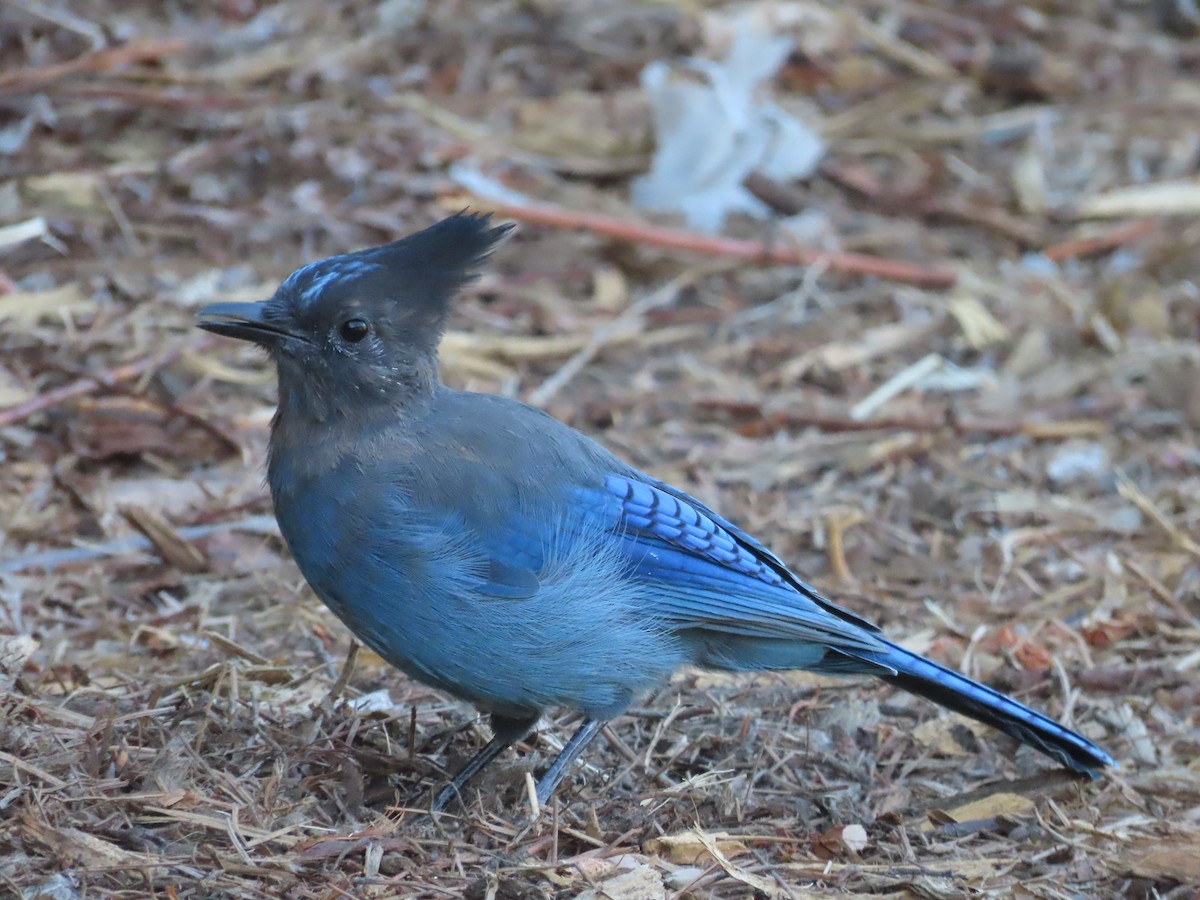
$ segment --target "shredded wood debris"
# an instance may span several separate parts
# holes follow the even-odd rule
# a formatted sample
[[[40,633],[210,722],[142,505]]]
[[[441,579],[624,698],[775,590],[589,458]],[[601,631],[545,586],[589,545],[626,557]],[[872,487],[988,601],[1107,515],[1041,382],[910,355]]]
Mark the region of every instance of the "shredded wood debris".
[[[1193,3],[961,3],[945,0],[773,0],[705,4],[627,0],[137,3],[0,3],[0,817],[0,895],[23,897],[373,897],[564,898],[901,896],[1192,897],[1200,879],[1200,209],[1200,60]],[[210,301],[256,299],[303,261],[393,239],[467,205],[517,219],[523,227],[457,306],[442,360],[454,385],[530,399],[650,472],[697,494],[763,539],[818,587],[909,645],[1069,722],[1111,751],[1123,768],[1082,784],[999,735],[875,684],[788,673],[735,676],[687,671],[611,725],[551,804],[529,817],[528,786],[572,724],[564,714],[491,768],[450,816],[419,820],[433,792],[488,736],[476,713],[361,652],[304,585],[275,530],[261,476],[275,389],[267,362],[251,348],[208,339],[192,327],[193,309]],[[795,182],[752,171],[744,188],[774,213],[764,221],[731,214],[717,235],[633,206],[630,187],[653,160],[651,107],[638,76],[649,64],[726,59],[732,38],[752,27],[788,39],[793,49],[769,82],[770,101],[819,132],[828,152],[816,173]]]

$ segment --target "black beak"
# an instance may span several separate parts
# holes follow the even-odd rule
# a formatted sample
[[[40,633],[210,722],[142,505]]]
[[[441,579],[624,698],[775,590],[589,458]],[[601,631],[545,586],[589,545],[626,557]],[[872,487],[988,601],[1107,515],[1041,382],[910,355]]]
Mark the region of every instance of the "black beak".
[[[304,339],[279,323],[270,321],[265,318],[267,303],[261,301],[248,303],[218,303],[203,307],[197,313],[199,328],[221,335],[249,341],[265,346],[275,346],[289,339]]]

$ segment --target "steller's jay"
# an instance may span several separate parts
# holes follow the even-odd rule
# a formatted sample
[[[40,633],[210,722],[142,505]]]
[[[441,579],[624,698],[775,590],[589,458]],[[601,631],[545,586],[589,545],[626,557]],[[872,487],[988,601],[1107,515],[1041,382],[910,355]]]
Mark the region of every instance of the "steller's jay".
[[[278,366],[279,400],[270,438],[269,483],[280,530],[311,588],[357,637],[405,673],[489,712],[494,736],[433,800],[441,810],[474,775],[532,729],[547,707],[568,707],[583,714],[582,724],[540,780],[536,797],[544,804],[603,724],[684,664],[726,671],[802,669],[829,674],[869,674],[998,729],[1081,774],[1116,764],[1099,746],[1035,710],[886,640],[876,626],[837,606],[790,571],[768,548],[689,494],[636,470],[579,432],[520,401],[448,388],[439,381],[437,350],[451,300],[512,226],[492,226],[488,216],[463,213],[391,244],[313,262],[292,273],[268,301],[216,304],[200,309],[199,328],[260,344]]]

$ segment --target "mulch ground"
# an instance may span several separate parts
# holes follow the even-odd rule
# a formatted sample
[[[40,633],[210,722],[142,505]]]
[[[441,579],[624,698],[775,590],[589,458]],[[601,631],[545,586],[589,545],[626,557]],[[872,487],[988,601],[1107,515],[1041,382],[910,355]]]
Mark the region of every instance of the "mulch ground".
[[[883,896],[1194,897],[1200,881],[1200,304],[1200,49],[1189,3],[882,0],[729,4],[603,0],[157,3],[84,1],[0,6],[0,893],[32,897],[804,897],[859,893]],[[274,376],[261,354],[193,329],[193,309],[213,300],[261,299],[300,262],[392,239],[469,205],[523,224],[457,306],[442,358],[448,382],[524,398],[596,437],[640,467],[699,496],[763,539],[818,587],[914,648],[1063,718],[1110,750],[1122,766],[1094,783],[1072,779],[1002,736],[875,684],[786,673],[740,677],[688,671],[614,722],[541,817],[528,822],[527,785],[574,727],[563,714],[491,769],[459,808],[429,825],[415,813],[488,735],[475,712],[352,649],[348,633],[310,594],[276,534],[262,478]],[[772,93],[826,136],[830,154],[802,184],[754,184],[778,212],[773,222],[733,217],[719,239],[629,205],[629,183],[650,161],[653,130],[637,75],[650,60],[721,56],[741,12],[796,40]],[[500,198],[464,188],[464,166],[513,192]],[[806,215],[803,241],[782,220]]]

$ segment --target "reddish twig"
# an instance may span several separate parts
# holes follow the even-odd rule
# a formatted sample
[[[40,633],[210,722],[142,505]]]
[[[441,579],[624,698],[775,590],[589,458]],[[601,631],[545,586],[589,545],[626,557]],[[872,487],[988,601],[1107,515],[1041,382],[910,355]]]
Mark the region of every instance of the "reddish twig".
[[[69,399],[94,392],[102,388],[111,388],[122,382],[130,380],[168,364],[180,356],[187,347],[181,345],[133,362],[112,368],[92,376],[88,376],[41,394],[22,403],[0,410],[0,427],[5,427],[23,420],[36,413],[53,407]]]
[[[559,228],[587,231],[619,240],[697,252],[713,256],[737,257],[760,263],[809,266],[820,264],[833,271],[869,276],[931,289],[947,289],[955,283],[957,276],[952,271],[869,255],[772,244],[764,242],[704,235],[678,229],[629,220],[599,213],[585,212],[540,203],[512,204],[488,200],[488,205],[498,213],[521,221]]]
[[[1133,242],[1149,235],[1156,230],[1156,223],[1152,220],[1138,220],[1120,226],[1100,235],[1070,239],[1049,246],[1042,250],[1042,255],[1054,262],[1059,262],[1109,251]]]
[[[187,47],[187,42],[179,39],[163,39],[131,42],[125,45],[83,54],[64,63],[10,72],[0,77],[0,95],[43,88],[51,83],[73,75],[99,72],[133,63],[177,55]]]

